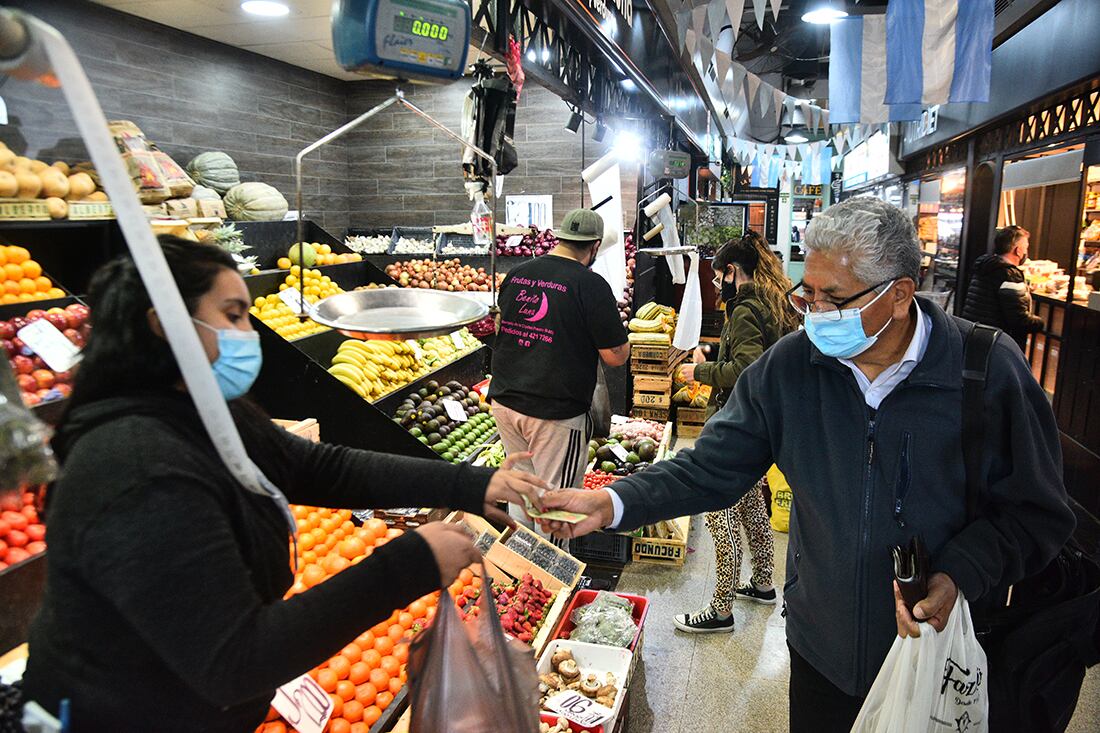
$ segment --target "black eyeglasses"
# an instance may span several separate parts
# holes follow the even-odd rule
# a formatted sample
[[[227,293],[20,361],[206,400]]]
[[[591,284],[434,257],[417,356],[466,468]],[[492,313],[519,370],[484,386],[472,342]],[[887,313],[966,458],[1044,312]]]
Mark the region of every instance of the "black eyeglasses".
[[[800,314],[804,316],[812,312],[821,314],[830,320],[840,320],[842,309],[849,304],[887,284],[895,282],[897,278],[892,278],[883,281],[853,295],[845,300],[835,303],[831,301],[811,301],[796,293],[803,285],[802,280],[785,293],[787,299],[794,309]]]

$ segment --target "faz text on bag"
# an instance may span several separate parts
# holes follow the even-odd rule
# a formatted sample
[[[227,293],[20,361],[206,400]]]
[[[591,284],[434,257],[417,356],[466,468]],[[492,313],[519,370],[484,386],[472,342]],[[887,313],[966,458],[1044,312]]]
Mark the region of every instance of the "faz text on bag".
[[[988,733],[988,666],[986,656],[976,638],[968,605],[961,591],[943,632],[937,632],[927,623],[920,624],[921,636],[917,638],[895,639],[852,729],[852,733]]]

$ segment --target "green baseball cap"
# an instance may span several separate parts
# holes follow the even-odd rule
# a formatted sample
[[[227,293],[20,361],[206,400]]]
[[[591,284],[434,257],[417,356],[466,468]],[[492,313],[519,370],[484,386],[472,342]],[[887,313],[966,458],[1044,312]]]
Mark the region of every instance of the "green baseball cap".
[[[601,240],[604,235],[604,223],[602,217],[597,213],[589,209],[575,209],[566,214],[560,229],[555,232],[556,237],[560,240],[579,242]]]

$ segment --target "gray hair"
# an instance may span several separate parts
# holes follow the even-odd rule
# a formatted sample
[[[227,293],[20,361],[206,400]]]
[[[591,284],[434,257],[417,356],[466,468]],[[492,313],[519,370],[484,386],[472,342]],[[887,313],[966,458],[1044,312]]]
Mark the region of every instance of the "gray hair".
[[[901,209],[869,196],[860,196],[830,207],[811,220],[806,232],[805,245],[810,250],[846,256],[853,275],[861,282],[869,286],[897,278],[909,278],[918,284],[922,255],[916,231],[910,219]]]

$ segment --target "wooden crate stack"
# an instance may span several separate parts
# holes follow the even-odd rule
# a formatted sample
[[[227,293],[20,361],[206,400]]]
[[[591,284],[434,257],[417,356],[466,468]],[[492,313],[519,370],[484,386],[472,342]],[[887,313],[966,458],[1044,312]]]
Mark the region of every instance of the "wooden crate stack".
[[[698,437],[701,433],[706,419],[707,408],[694,408],[678,406],[676,412],[676,433],[677,437],[690,438]]]
[[[631,355],[631,370],[633,377],[633,407],[631,414],[635,417],[661,421],[668,421],[673,383],[676,370],[688,354],[673,347],[634,346]]]

